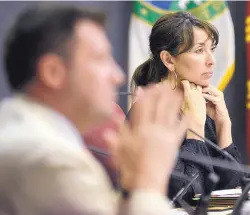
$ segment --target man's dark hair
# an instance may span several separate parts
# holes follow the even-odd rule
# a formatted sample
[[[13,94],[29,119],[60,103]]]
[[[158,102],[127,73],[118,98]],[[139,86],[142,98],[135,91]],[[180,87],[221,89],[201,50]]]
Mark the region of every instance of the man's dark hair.
[[[84,9],[78,6],[70,5],[61,6],[48,4],[50,5],[36,6],[27,9],[18,16],[7,37],[5,42],[4,63],[6,75],[9,83],[12,90],[22,90],[26,85],[30,81],[36,76],[36,68],[40,58],[46,54],[51,53],[55,53],[63,57],[68,57],[74,36],[75,26],[79,21],[92,21],[102,26],[104,25],[105,17],[103,14]]]

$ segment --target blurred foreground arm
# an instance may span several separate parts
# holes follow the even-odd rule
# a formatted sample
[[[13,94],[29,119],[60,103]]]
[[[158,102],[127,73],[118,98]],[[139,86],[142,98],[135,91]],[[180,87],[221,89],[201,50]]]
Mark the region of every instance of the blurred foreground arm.
[[[183,101],[183,95],[179,92],[175,92],[167,84],[160,87],[152,87],[145,89],[142,96],[134,104],[130,114],[130,125],[122,124],[118,133],[110,133],[106,136],[112,147],[114,156],[121,173],[121,184],[123,188],[131,193],[131,197],[128,200],[127,214],[173,214],[166,208],[169,208],[165,195],[168,185],[170,175],[175,164],[175,161],[179,147],[183,140],[186,129],[186,122],[185,118],[179,119],[180,108]]]
[[[40,210],[38,214],[61,215],[137,215],[171,215],[175,213],[171,210],[165,195],[167,188],[170,175],[175,164],[175,160],[179,147],[182,142],[186,128],[185,119],[178,120],[179,112],[182,102],[182,95],[173,91],[164,85],[160,90],[154,88],[146,89],[142,99],[137,101],[131,113],[131,125],[121,124],[118,134],[112,131],[107,132],[105,136],[111,147],[115,161],[121,172],[121,185],[132,194],[127,200],[119,200],[113,191],[105,173],[99,164],[88,151],[82,152],[64,149],[49,153],[38,158],[37,161],[23,171],[23,176],[21,182],[27,192],[26,197]]]

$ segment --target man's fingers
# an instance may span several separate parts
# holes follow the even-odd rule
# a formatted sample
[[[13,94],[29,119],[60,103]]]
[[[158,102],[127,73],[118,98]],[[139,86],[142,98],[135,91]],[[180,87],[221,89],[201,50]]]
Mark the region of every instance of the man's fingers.
[[[142,98],[144,93],[144,91],[142,87],[137,87],[133,96],[132,97],[132,104],[133,104],[138,101],[138,99]]]
[[[183,141],[186,135],[187,130],[188,120],[189,120],[187,116],[183,115],[180,121],[179,122],[178,126],[177,124],[176,132],[179,132],[179,143],[180,145]]]
[[[138,100],[133,106],[134,107],[131,108],[130,123],[133,128],[139,127],[137,126],[143,125],[149,123],[151,123],[154,117],[156,110],[156,101],[157,101],[160,94],[158,89],[154,86],[151,86],[144,89],[144,93],[143,98]]]
[[[119,156],[119,150],[121,146],[120,143],[118,135],[118,133],[110,129],[108,129],[104,132],[103,137],[107,144],[109,151],[110,152],[112,157],[112,161],[113,161],[116,167],[119,162],[118,160]]]

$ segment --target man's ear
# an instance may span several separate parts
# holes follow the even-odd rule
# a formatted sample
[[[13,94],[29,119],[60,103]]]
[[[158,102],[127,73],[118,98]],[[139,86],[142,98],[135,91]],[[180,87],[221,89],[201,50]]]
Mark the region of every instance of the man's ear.
[[[43,56],[39,61],[39,62],[37,66],[38,73],[37,74],[40,81],[46,86],[52,89],[60,89],[64,84],[66,80],[67,72],[66,66],[65,65],[62,59],[58,56],[54,54],[50,54]]]

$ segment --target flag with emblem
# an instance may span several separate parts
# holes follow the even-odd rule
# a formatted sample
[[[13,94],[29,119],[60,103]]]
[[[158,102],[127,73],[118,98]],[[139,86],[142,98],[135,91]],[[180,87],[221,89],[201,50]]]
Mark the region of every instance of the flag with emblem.
[[[234,72],[235,63],[235,48],[234,29],[232,19],[226,1],[208,1],[196,0],[192,1],[186,0],[181,0],[179,1],[135,1],[133,7],[133,11],[131,19],[129,37],[129,83],[137,66],[138,66],[149,58],[150,51],[149,48],[149,37],[152,26],[159,17],[167,13],[180,11],[184,10],[189,12],[200,19],[208,21],[216,26],[219,31],[220,36],[219,43],[215,52],[216,66],[215,64],[214,75],[211,81],[213,85],[218,87],[220,90],[224,90],[232,77]]]
[[[247,66],[247,103],[246,105],[247,109],[247,153],[249,157],[250,155],[250,2],[247,2],[247,7],[245,25],[245,36],[246,48],[247,60],[246,58]]]

